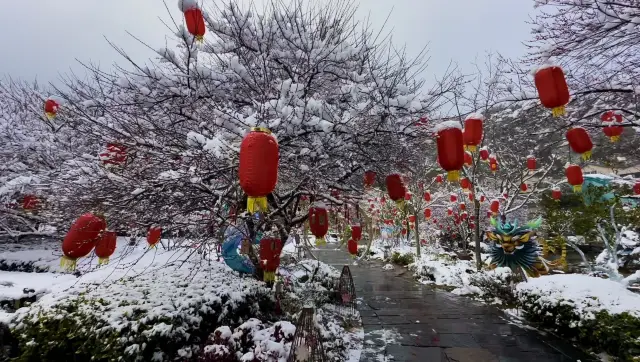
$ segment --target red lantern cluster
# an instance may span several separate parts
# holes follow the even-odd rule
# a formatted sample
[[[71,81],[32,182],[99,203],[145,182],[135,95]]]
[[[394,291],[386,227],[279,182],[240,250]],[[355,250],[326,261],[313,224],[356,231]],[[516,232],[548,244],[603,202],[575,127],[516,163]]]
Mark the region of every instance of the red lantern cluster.
[[[582,191],[582,184],[584,183],[584,179],[583,175],[582,170],[578,165],[569,165],[565,171],[568,183],[573,186],[574,192],[578,193]]]
[[[621,135],[622,135],[624,128],[620,125],[623,121],[623,117],[620,113],[613,111],[607,111],[601,115],[601,120],[604,126],[603,133],[609,138],[611,142],[615,142],[619,141]]]
[[[309,212],[308,216],[309,220],[309,226],[312,233],[316,239],[316,245],[325,245],[326,243],[325,237],[328,231],[329,227],[329,223],[328,214],[326,208],[323,204],[317,203],[309,207]]]
[[[114,231],[104,231],[101,236],[97,242],[95,248],[95,254],[98,258],[98,265],[107,264],[109,263],[109,259],[114,253],[116,249],[117,241],[117,233]]]
[[[63,256],[61,262],[61,266],[71,270],[75,269],[78,258],[87,256],[94,248],[101,234],[106,228],[106,221],[102,218],[90,213],[88,213],[79,217],[71,226],[62,243],[62,248]]]
[[[259,255],[262,263],[263,279],[266,282],[275,282],[275,275],[280,263],[280,256],[283,246],[280,239],[272,238],[264,238],[260,240],[260,246]]]
[[[49,99],[45,101],[44,108],[45,114],[47,118],[51,120],[52,119],[56,117],[59,108],[59,104],[54,100],[53,99]]]
[[[582,159],[586,161],[590,159],[592,154],[593,144],[590,137],[584,128],[580,127],[573,127],[566,132],[566,138],[569,144],[571,149],[575,152],[581,155]]]
[[[476,152],[478,146],[482,141],[484,116],[482,114],[474,113],[467,116],[464,122],[464,145],[465,149],[471,152]]]
[[[537,70],[534,77],[535,85],[538,91],[540,101],[544,107],[551,109],[554,117],[565,115],[565,106],[569,103],[570,95],[563,70],[557,66],[544,66]]]
[[[180,7],[184,14],[185,20],[189,33],[195,37],[197,41],[202,41],[206,31],[206,28],[203,15],[201,9],[198,8],[196,1],[188,1],[184,0],[180,2]]]
[[[244,191],[248,195],[247,206],[247,211],[253,213],[258,211],[265,212],[268,206],[266,196],[270,194],[274,189],[277,183],[278,173],[279,151],[277,142],[268,129],[264,128],[252,128],[250,132],[244,138],[240,146],[239,163],[239,173],[240,185]]]
[[[464,147],[462,131],[459,125],[456,121],[446,121],[437,126],[437,144],[438,160],[440,165],[447,173],[447,179],[452,182],[459,180],[459,172],[462,168],[464,163]]]
[[[100,154],[100,158],[102,161],[103,165],[121,165],[125,163],[127,159],[127,147],[116,143],[108,143],[106,152]]]
[[[151,227],[148,229],[147,238],[147,242],[150,248],[155,248],[158,242],[159,243],[160,242],[162,234],[162,228],[158,227]]]

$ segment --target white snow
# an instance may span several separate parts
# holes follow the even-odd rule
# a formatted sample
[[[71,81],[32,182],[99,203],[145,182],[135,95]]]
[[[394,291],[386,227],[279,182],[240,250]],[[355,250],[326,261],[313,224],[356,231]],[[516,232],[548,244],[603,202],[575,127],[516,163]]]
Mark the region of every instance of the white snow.
[[[465,119],[465,120],[472,119],[478,119],[484,121],[485,119],[484,115],[481,113],[470,113]]]
[[[178,7],[182,13],[183,12],[184,12],[191,9],[198,8],[198,4],[197,0],[178,0]]]
[[[434,132],[436,133],[449,129],[458,129],[462,130],[462,128],[461,124],[457,121],[446,121],[438,124],[434,126]]]

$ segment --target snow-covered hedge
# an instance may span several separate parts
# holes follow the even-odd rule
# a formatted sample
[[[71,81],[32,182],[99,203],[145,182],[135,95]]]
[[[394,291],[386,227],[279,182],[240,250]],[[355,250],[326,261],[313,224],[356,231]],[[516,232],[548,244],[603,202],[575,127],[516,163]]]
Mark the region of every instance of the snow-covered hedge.
[[[223,324],[236,325],[250,317],[260,317],[262,312],[273,310],[272,293],[261,283],[250,278],[241,279],[222,264],[193,261],[180,261],[162,267],[131,276],[107,285],[96,285],[88,289],[86,285],[78,285],[63,296],[52,295],[44,297],[29,309],[24,308],[18,311],[12,325],[16,337],[20,341],[21,354],[17,361],[46,360],[107,361],[153,361],[172,360],[179,357],[183,360],[189,360],[204,344],[210,333]]]
[[[612,356],[618,357],[625,361],[640,357],[640,296],[629,291],[621,284],[609,280],[577,274],[556,275],[533,278],[516,286],[516,295],[519,300],[519,307],[527,319],[553,331],[566,338],[574,339],[580,344],[597,352],[603,351]]]

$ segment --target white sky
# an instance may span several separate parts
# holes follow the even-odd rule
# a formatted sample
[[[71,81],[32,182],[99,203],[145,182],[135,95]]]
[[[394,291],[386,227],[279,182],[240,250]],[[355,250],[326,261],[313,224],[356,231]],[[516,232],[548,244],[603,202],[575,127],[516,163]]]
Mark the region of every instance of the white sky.
[[[114,62],[125,63],[106,41],[105,37],[126,50],[135,60],[142,61],[154,56],[153,52],[130,37],[127,30],[156,49],[165,46],[165,35],[171,33],[159,19],[170,20],[162,0],[22,0],[18,1],[3,1],[0,17],[0,74],[31,80],[37,77],[40,82],[56,81],[60,74],[71,70],[82,71],[75,59],[97,63],[104,67],[111,66]],[[511,57],[519,57],[526,51],[522,43],[529,38],[528,14],[533,13],[533,0],[361,0],[358,17],[370,16],[373,27],[380,27],[391,11],[386,30],[391,30],[396,45],[406,44],[409,54],[416,54],[428,43],[430,60],[428,69],[424,76],[429,80],[444,71],[452,60],[458,62],[464,70],[472,71],[470,63],[477,57],[482,58],[486,51],[493,50]],[[168,9],[175,18],[182,19],[175,0],[167,0]]]

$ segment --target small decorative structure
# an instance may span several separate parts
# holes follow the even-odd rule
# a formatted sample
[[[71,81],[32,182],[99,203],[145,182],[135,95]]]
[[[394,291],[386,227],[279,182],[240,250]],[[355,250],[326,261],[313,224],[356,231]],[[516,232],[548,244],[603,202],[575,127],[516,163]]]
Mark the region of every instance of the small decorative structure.
[[[46,117],[50,120],[56,117],[59,107],[59,105],[55,100],[51,99],[47,99],[44,105],[44,109]]]
[[[287,362],[325,362],[329,360],[325,355],[320,334],[315,325],[314,320],[314,308],[303,308],[299,318],[296,324],[296,329],[293,341],[291,345],[291,350]]]
[[[308,216],[309,220],[309,226],[312,233],[316,239],[316,245],[326,245],[325,237],[328,231],[329,227],[329,221],[328,214],[325,204],[316,202],[309,208],[309,212]]]
[[[150,227],[148,231],[147,237],[147,241],[150,247],[151,248],[155,248],[157,243],[160,241],[162,232],[162,228],[158,227]]]
[[[179,0],[179,5],[180,9],[184,14],[185,20],[187,27],[188,32],[195,37],[198,42],[202,41],[205,34],[206,30],[204,19],[202,12],[198,7],[197,1],[193,0]]]
[[[460,125],[457,121],[446,121],[439,124],[435,128],[438,158],[439,165],[447,172],[447,179],[451,182],[459,181],[460,171],[464,164],[464,145],[462,131]]]
[[[75,270],[77,261],[79,258],[87,256],[94,248],[101,234],[106,228],[106,220],[91,213],[87,213],[79,217],[71,226],[69,231],[62,242],[62,247],[63,255],[60,266],[68,270]]]
[[[95,253],[98,258],[98,265],[107,264],[109,263],[109,259],[114,253],[116,249],[117,241],[117,233],[114,231],[104,231],[97,242],[95,248]]]
[[[565,114],[565,106],[569,103],[570,95],[563,70],[559,66],[546,65],[538,68],[534,76],[535,85],[537,89],[541,103],[546,108],[552,109],[552,113],[555,118]]]
[[[478,146],[482,142],[483,130],[483,126],[484,116],[479,113],[472,113],[467,116],[464,122],[464,145],[465,149],[471,152],[476,152]]]
[[[568,183],[573,186],[574,193],[580,193],[582,190],[582,184],[584,183],[584,179],[582,169],[577,165],[572,164],[567,167],[565,171]]]
[[[279,149],[277,141],[266,128],[254,127],[245,137],[242,141],[240,146],[239,161],[239,176],[240,186],[248,196],[247,203],[247,211],[252,214],[258,211],[265,212],[267,209],[267,196],[273,191],[277,183],[278,177]]]
[[[364,183],[365,189],[371,188],[375,183],[377,174],[376,172],[369,170],[364,173]]]
[[[581,155],[582,159],[586,161],[590,159],[592,154],[593,144],[590,137],[584,128],[580,127],[573,127],[566,132],[566,138],[569,144],[571,149],[575,152]]]
[[[354,314],[356,310],[356,293],[354,284],[351,272],[349,266],[343,266],[341,274],[339,279],[338,290],[341,305],[346,309],[347,313]]]
[[[621,135],[622,135],[624,128],[618,124],[623,123],[623,118],[621,114],[617,111],[607,111],[601,115],[601,120],[604,126],[603,133],[609,138],[612,143],[619,141]]]
[[[275,282],[275,275],[280,263],[280,255],[283,246],[280,239],[270,238],[265,238],[260,241],[260,260],[262,264],[263,274],[263,280],[266,282]]]

